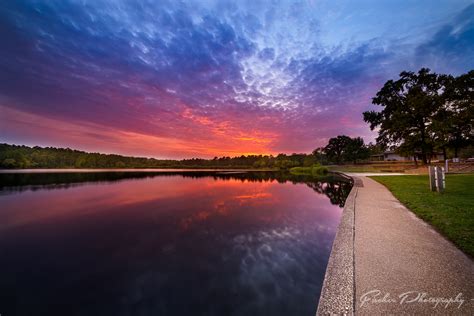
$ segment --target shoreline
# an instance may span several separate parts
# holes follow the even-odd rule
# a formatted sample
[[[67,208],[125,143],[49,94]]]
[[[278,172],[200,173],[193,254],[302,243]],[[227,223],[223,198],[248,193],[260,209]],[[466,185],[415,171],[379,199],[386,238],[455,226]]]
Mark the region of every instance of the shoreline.
[[[273,172],[279,170],[269,169],[231,168],[122,168],[54,168],[49,169],[43,168],[39,169],[0,169],[0,173],[5,174],[33,173],[83,173],[106,172],[204,172],[209,171],[220,172],[255,172],[253,171],[262,172]]]
[[[357,178],[338,172],[337,174],[346,178],[351,178],[353,182],[353,186],[345,202],[341,218],[332,247],[322,287],[317,310],[316,315],[350,315],[354,314],[354,296],[355,291],[354,272],[354,246],[355,202],[359,186],[361,185]]]

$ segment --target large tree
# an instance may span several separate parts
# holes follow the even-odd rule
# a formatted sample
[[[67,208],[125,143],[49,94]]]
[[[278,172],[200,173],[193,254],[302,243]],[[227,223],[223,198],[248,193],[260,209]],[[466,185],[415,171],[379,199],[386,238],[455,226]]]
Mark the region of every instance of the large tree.
[[[377,143],[386,146],[401,146],[405,152],[411,152],[420,151],[422,157],[423,163],[427,163],[428,154],[433,150],[433,139],[431,129],[432,121],[432,117],[437,114],[443,102],[441,96],[445,90],[443,77],[435,73],[431,73],[429,69],[423,68],[417,73],[403,71],[400,75],[400,79],[394,81],[389,79],[372,100],[373,104],[383,107],[382,111],[368,111],[363,113],[364,121],[370,124],[371,129],[379,128],[379,134],[377,138]]]
[[[341,163],[343,159],[344,151],[351,141],[351,138],[345,135],[340,135],[334,138],[330,138],[327,145],[323,148],[327,156],[330,160],[335,160],[337,164]]]
[[[454,79],[452,76],[446,76],[446,89],[444,93],[444,103],[435,119],[434,125],[438,128],[435,131],[436,135],[436,139],[440,140],[440,147],[445,151],[446,147],[453,149],[455,158],[458,154],[459,149],[467,146],[473,143],[474,137],[473,133],[474,115],[474,69],[469,72]]]
[[[367,159],[370,155],[370,151],[364,143],[363,139],[359,137],[354,138],[344,135],[340,135],[334,138],[330,138],[327,145],[323,148],[319,148],[314,151],[314,155],[324,152],[328,159],[338,164],[342,162],[351,162],[355,163],[359,160]]]
[[[369,158],[370,154],[370,150],[369,149],[364,143],[363,139],[361,137],[357,137],[351,139],[344,149],[344,153],[343,153],[345,162],[346,161],[351,161],[355,164],[356,164],[358,160],[363,160]]]

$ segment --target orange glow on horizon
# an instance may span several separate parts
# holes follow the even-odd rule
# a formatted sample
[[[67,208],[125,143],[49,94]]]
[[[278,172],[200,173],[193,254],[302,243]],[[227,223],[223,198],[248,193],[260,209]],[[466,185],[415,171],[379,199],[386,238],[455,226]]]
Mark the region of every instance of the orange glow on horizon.
[[[22,129],[22,139],[17,143],[33,146],[42,146],[67,147],[90,152],[113,153],[124,155],[152,157],[160,159],[209,158],[225,156],[258,155],[278,155],[272,148],[273,143],[278,139],[278,134],[253,130],[247,131],[233,123],[229,121],[218,121],[201,115],[197,115],[189,109],[183,110],[183,116],[193,123],[183,134],[174,136],[163,136],[147,134],[134,131],[103,126],[88,122],[80,121],[69,122],[50,117],[46,117],[9,108],[0,105],[0,109],[3,113],[2,118],[10,117],[10,119],[0,119],[0,124],[6,131],[13,129]]]

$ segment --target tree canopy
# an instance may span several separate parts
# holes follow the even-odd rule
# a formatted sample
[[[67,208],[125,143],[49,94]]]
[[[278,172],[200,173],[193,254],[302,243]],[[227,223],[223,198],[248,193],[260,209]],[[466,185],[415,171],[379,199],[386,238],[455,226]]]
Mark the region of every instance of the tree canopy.
[[[454,148],[457,156],[457,149],[469,145],[472,141],[474,70],[456,78],[449,75],[444,75],[433,73],[427,68],[423,68],[416,73],[405,71],[400,73],[400,77],[397,81],[388,80],[373,99],[371,103],[383,107],[382,111],[368,111],[363,113],[364,121],[370,124],[371,129],[379,128],[378,132],[377,143],[385,147],[397,147],[401,153],[411,154],[420,151],[423,162],[427,164],[427,155],[437,149]]]
[[[343,157],[345,156],[345,150],[351,141],[351,138],[345,135],[339,135],[339,136],[332,138],[329,139],[328,143],[324,148],[324,150],[326,154],[330,160],[335,160],[335,162],[339,164],[343,161]]]
[[[370,154],[370,150],[369,149],[364,143],[363,139],[361,137],[357,137],[355,138],[351,138],[344,151],[344,157],[345,161],[351,161],[355,164],[356,164],[358,160],[363,160],[369,158]]]
[[[447,82],[444,100],[444,106],[440,109],[439,114],[435,117],[438,128],[436,137],[440,145],[454,149],[456,158],[458,155],[458,150],[473,143],[474,103],[474,69],[468,73],[455,78],[451,76],[447,76]]]
[[[329,139],[328,143],[322,150],[326,155],[328,160],[339,164],[343,162],[350,162],[357,163],[358,160],[363,160],[368,158],[370,154],[370,150],[364,143],[363,139],[359,137],[354,138],[344,135],[340,135]],[[313,152],[318,154],[318,149]]]

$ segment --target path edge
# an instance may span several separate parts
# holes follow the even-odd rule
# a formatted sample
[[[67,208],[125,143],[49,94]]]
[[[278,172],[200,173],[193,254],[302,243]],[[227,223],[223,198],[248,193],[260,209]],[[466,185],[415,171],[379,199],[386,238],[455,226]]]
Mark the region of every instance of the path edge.
[[[327,266],[316,315],[354,315],[354,309],[354,234],[355,202],[360,182],[356,177],[350,177],[345,174],[340,173],[340,175],[353,181],[353,186],[346,200],[339,225],[335,237]]]

